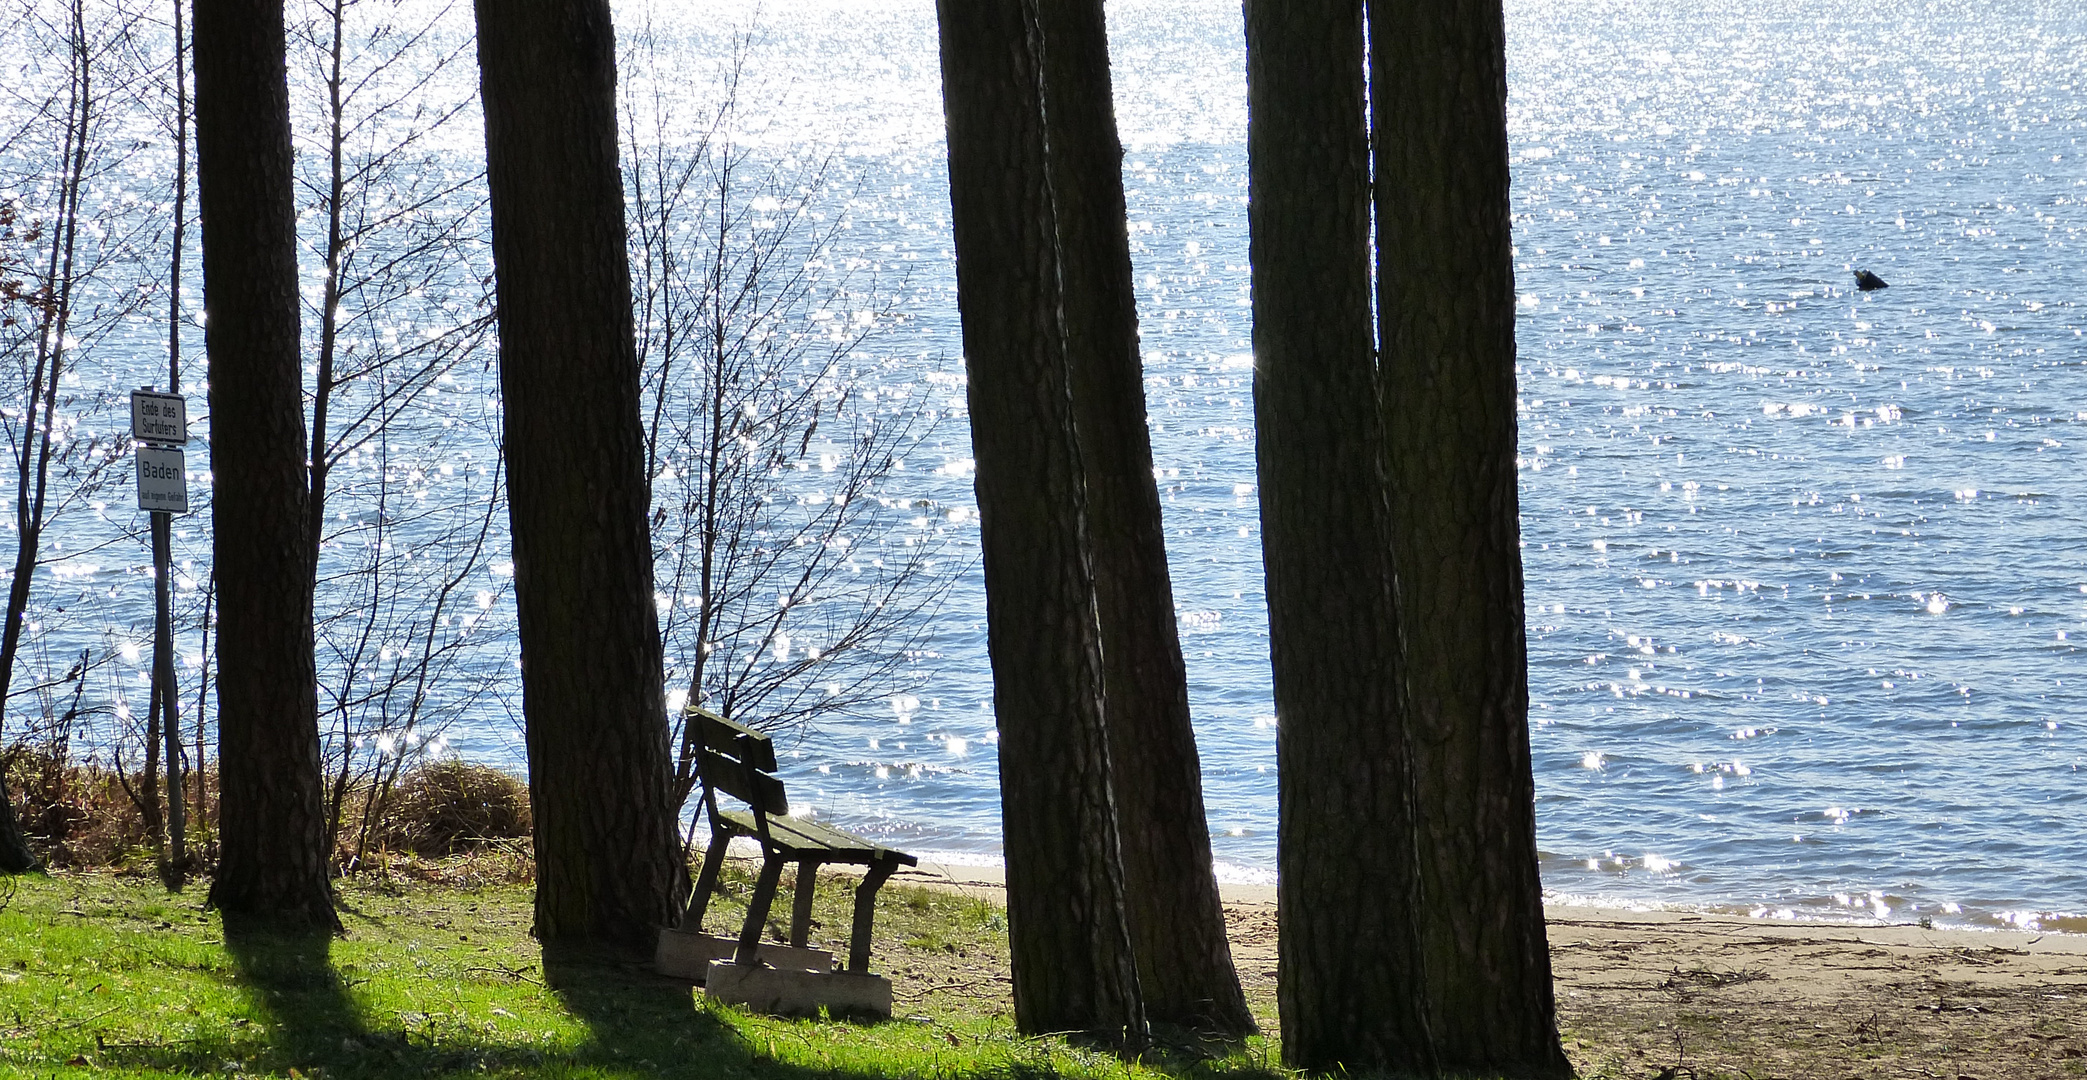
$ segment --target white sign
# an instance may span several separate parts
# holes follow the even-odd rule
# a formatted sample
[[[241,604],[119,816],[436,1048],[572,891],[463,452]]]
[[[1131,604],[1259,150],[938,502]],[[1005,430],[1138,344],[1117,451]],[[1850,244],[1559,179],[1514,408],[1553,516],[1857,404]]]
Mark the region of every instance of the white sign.
[[[137,505],[139,510],[179,514],[189,513],[185,469],[185,455],[182,450],[153,447],[140,444],[134,450],[137,466]]]
[[[180,445],[187,441],[185,397],[139,389],[131,394],[133,436],[137,442],[158,445]]]

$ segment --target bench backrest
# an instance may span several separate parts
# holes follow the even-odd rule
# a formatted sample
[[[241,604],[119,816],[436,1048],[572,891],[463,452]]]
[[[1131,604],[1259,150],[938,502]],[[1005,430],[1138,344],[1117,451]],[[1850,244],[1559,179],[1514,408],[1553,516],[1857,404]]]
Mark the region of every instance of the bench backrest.
[[[758,817],[789,812],[783,783],[774,775],[776,764],[772,740],[766,735],[702,709],[690,709],[688,719],[697,731],[699,744],[697,769],[710,810],[715,813],[715,792],[722,792],[748,805]]]

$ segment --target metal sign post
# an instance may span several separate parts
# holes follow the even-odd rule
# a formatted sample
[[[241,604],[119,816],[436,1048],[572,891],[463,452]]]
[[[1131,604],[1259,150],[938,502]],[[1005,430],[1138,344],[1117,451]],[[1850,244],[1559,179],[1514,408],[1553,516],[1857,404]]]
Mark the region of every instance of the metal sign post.
[[[184,443],[188,440],[185,398],[146,387],[132,393],[131,401],[137,475],[138,508],[150,513],[155,591],[155,624],[151,699],[152,716],[162,719],[167,749],[169,868],[176,876],[185,872],[185,806],[179,759],[180,748],[175,701],[178,690],[172,644],[170,578],[171,570],[171,515],[188,512]]]

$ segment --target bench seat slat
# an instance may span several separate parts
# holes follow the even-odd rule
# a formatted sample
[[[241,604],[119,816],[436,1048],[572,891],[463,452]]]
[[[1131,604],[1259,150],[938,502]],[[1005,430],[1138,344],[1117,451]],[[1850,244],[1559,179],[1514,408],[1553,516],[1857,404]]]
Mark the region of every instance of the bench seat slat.
[[[880,862],[891,862],[908,866],[917,865],[917,858],[906,853],[881,846],[839,830],[805,820],[778,816],[768,816],[768,840],[790,854],[817,854],[822,861],[868,865]],[[743,834],[759,839],[757,824],[751,814],[734,810],[720,810],[720,816]]]
[[[875,861],[882,862],[888,861],[910,866],[917,865],[917,859],[909,854],[879,845],[857,836],[816,822],[793,818],[770,818],[772,835],[779,828],[794,832],[812,842],[825,844],[836,849],[862,848],[867,850]]]

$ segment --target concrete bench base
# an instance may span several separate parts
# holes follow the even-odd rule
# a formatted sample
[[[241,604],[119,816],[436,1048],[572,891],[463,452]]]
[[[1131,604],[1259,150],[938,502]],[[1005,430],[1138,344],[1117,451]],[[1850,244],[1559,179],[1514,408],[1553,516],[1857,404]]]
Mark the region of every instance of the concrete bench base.
[[[889,980],[879,976],[835,971],[821,972],[764,967],[742,967],[726,959],[711,963],[705,985],[706,997],[765,1014],[798,1017],[816,1016],[822,1006],[833,1015],[887,1020],[891,1014],[892,992]]]
[[[712,961],[732,959],[737,947],[736,939],[701,933],[664,928],[660,934],[653,965],[658,974],[704,984]],[[774,968],[826,973],[835,967],[831,952],[818,949],[793,947],[774,943],[762,943],[759,954],[762,961]]]

